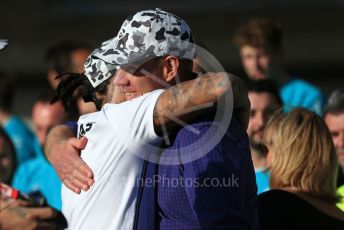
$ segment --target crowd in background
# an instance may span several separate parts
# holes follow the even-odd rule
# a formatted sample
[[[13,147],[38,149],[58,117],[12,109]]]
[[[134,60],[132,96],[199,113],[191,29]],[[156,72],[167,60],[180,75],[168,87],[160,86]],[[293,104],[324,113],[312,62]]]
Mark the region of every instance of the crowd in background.
[[[295,229],[301,225],[307,228],[322,226],[329,228],[343,224],[344,220],[344,132],[344,92],[340,86],[334,86],[332,94],[327,99],[320,88],[289,72],[283,67],[282,58],[283,53],[282,46],[283,35],[280,29],[270,21],[263,19],[253,19],[238,30],[233,39],[233,44],[237,47],[247,79],[245,80],[251,105],[249,123],[247,132],[249,136],[252,160],[254,166],[258,191],[259,218],[262,229],[280,229],[283,222],[285,229]],[[24,194],[45,199],[48,205],[61,211],[61,181],[45,155],[44,148],[47,134],[54,126],[75,120],[81,115],[97,111],[95,105],[91,102],[85,103],[77,93],[71,107],[75,109],[65,113],[61,102],[49,104],[61,78],[55,78],[66,72],[82,73],[85,62],[92,49],[87,45],[70,42],[63,42],[51,48],[47,53],[47,79],[52,87],[38,92],[31,114],[32,129],[17,115],[12,113],[13,100],[15,85],[5,73],[0,73],[0,181],[9,184]]]

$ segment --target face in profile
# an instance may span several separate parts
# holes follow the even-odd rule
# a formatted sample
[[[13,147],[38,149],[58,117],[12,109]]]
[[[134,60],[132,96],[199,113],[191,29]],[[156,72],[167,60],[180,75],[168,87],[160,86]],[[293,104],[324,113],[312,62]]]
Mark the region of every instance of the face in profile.
[[[249,123],[247,131],[251,142],[256,143],[260,143],[263,141],[263,137],[266,124],[273,114],[280,106],[276,99],[271,93],[263,92],[260,93],[256,92],[249,92],[249,99],[251,104],[250,115]]]
[[[255,80],[263,79],[267,79],[269,70],[272,60],[271,54],[266,48],[260,47],[256,47],[248,45],[245,45],[240,48],[240,54],[243,67],[248,77]]]
[[[113,80],[113,83],[116,88],[116,90],[120,90],[123,95],[125,101],[131,100],[144,94],[160,88],[164,88],[165,87],[161,84],[165,81],[160,77],[163,75],[161,66],[160,59],[152,59],[141,65],[132,64],[128,64],[123,66],[117,71],[115,76]]]
[[[334,145],[336,149],[336,151],[338,158],[339,163],[343,169],[344,167],[344,113],[343,113],[336,115],[331,113],[327,113],[325,117],[325,122],[328,127],[331,134]]]

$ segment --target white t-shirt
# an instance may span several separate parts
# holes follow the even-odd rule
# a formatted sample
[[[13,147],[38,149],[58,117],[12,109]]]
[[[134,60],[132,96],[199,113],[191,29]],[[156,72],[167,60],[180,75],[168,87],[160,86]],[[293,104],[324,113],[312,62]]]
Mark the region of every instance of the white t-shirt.
[[[133,229],[137,199],[141,181],[144,161],[138,154],[147,154],[154,150],[150,147],[159,145],[162,139],[154,132],[153,115],[154,109],[157,99],[164,90],[157,90],[134,99],[120,104],[108,104],[104,105],[101,111],[81,116],[78,122],[78,136],[86,136],[88,140],[86,148],[81,151],[81,157],[90,167],[93,170],[95,182],[89,191],[78,194],[74,193],[64,186],[62,188],[62,210],[68,222],[68,229],[96,229]],[[152,220],[147,220],[146,225],[149,229],[153,229]],[[155,215],[151,215],[153,219]]]

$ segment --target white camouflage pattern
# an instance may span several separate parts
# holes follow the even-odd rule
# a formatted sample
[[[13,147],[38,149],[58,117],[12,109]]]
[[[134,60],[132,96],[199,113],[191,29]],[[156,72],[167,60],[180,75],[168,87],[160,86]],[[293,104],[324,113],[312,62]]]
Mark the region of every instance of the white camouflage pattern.
[[[95,88],[103,82],[114,75],[116,71],[116,65],[107,63],[100,59],[95,57],[93,57],[90,55],[87,59],[84,66],[85,70],[85,75],[88,79],[93,87]]]
[[[116,37],[106,41],[98,48],[93,51],[85,64],[85,74],[90,81],[94,88],[107,79],[112,76],[118,66],[130,63],[136,63],[150,58],[163,56],[169,54],[184,59],[193,59],[195,56],[195,46],[192,34],[190,29],[186,22],[173,14],[158,9],[153,10],[147,10],[139,12],[134,15],[127,18],[122,25]]]

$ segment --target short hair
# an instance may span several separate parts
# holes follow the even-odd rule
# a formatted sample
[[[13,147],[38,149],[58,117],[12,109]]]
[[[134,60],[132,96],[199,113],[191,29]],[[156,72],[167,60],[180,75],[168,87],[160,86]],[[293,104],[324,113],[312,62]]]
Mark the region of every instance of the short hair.
[[[335,90],[330,96],[328,100],[327,104],[324,109],[324,115],[325,117],[327,113],[329,113],[337,115],[343,113],[344,113],[344,91],[342,90]]]
[[[272,95],[276,100],[279,105],[282,106],[283,104],[283,102],[280,96],[277,85],[276,84],[274,81],[268,79],[264,79],[256,80],[248,79],[247,82],[248,92],[263,93],[268,93]]]
[[[67,72],[71,72],[72,68],[71,53],[77,50],[84,49],[90,49],[90,48],[87,44],[64,41],[53,46],[49,49],[46,55],[46,60],[48,65],[48,69],[53,69],[57,72],[57,76]]]
[[[36,97],[35,102],[36,103],[40,102],[41,103],[50,103],[53,98],[55,95],[55,94],[54,90],[50,89],[46,89],[48,90],[43,91]]]
[[[284,188],[293,187],[305,193],[322,199],[335,204],[339,199],[336,193],[337,166],[338,162],[335,149],[331,135],[323,119],[315,113],[302,108],[297,108],[282,117],[277,117],[278,122],[274,121],[274,116],[268,123],[267,128],[268,130],[271,123],[277,124],[277,128],[272,130],[269,136],[271,140],[264,140],[270,142],[273,154],[271,168],[271,175],[270,182],[271,188],[279,189]]]
[[[251,19],[247,24],[240,28],[234,36],[233,40],[235,45],[240,48],[245,45],[249,45],[255,47],[269,47],[275,51],[279,51],[282,47],[282,32],[280,28],[276,25],[270,21],[266,19]]]
[[[5,72],[0,72],[0,109],[8,112],[11,111],[13,102],[14,92],[14,85],[13,81],[8,74],[4,73]]]
[[[38,95],[35,99],[34,106],[33,104],[32,111],[33,114],[34,110],[34,109],[37,104],[41,104],[51,107],[49,106],[53,106],[51,103],[55,95],[55,94],[54,90],[50,89],[46,89],[39,94]],[[66,113],[65,114],[64,106],[62,110],[64,113],[59,115],[63,116],[61,118],[60,116],[60,121],[65,121],[70,119],[70,114]],[[62,102],[59,106],[63,106]],[[57,108],[61,108],[59,107],[54,107]],[[53,107],[52,107],[50,108],[55,108]]]

